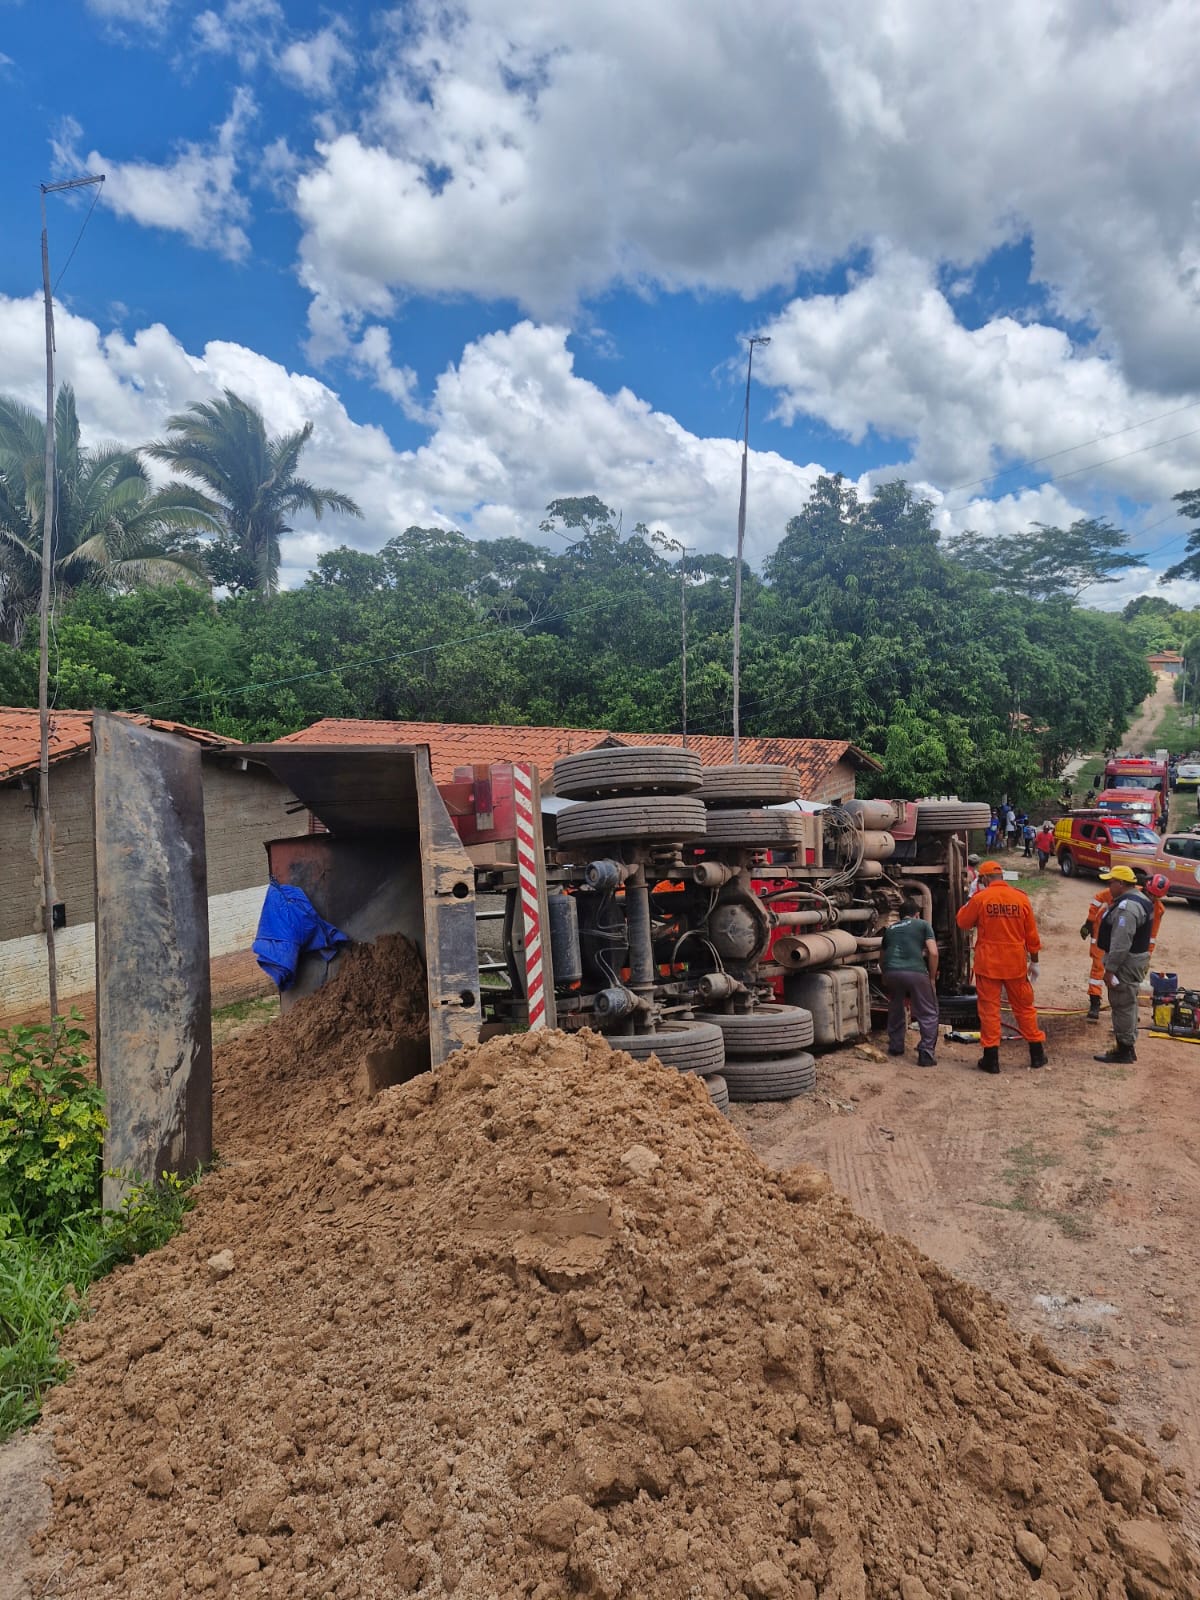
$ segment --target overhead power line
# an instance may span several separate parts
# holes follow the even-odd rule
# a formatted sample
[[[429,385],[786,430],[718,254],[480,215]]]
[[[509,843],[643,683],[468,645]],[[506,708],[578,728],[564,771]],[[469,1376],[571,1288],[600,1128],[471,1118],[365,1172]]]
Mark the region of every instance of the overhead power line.
[[[1083,466],[1045,477],[1029,487],[1038,488],[1063,481],[1075,476],[1096,471],[1103,467],[1139,454],[1148,452],[1200,434],[1200,427],[1147,444]],[[962,510],[972,502],[967,501],[957,507],[947,507],[944,501],[937,509]]]
[[[1200,402],[1195,401],[1117,429],[1096,436],[1080,443],[1029,459],[968,482],[948,488],[944,492],[946,496],[993,482],[998,478],[1027,470],[1031,467],[1121,435],[1169,418],[1195,408]]]
[[[52,292],[56,294],[64,276],[72,261],[98,202],[105,175],[99,175],[96,179],[77,180],[78,187],[90,182],[94,184],[94,191],[92,201],[69,253],[54,282]]]

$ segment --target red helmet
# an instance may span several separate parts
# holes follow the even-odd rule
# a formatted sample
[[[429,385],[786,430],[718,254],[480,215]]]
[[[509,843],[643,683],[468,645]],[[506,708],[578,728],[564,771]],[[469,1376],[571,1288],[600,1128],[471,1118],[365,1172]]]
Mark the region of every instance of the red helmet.
[[[1170,892],[1170,881],[1166,875],[1160,872],[1150,876],[1145,885],[1145,892],[1155,898],[1163,898]]]

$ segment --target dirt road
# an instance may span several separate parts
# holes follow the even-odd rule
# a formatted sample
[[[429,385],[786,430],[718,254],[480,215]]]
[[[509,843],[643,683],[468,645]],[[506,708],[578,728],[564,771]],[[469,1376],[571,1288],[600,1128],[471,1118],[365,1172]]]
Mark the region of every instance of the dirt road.
[[[1174,702],[1174,680],[1166,673],[1156,675],[1156,685],[1154,693],[1144,702],[1136,718],[1122,740],[1121,749],[1136,753],[1150,754],[1161,742],[1157,737],[1157,728],[1164,714]]]
[[[1003,1074],[993,1079],[974,1070],[979,1047],[942,1043],[936,1070],[916,1069],[914,1052],[901,1063],[866,1061],[847,1051],[823,1058],[815,1099],[783,1106],[734,1108],[734,1118],[766,1161],[782,1167],[803,1159],[824,1165],[861,1213],[906,1236],[938,1260],[1001,1297],[1025,1332],[1041,1334],[1072,1365],[1084,1369],[1121,1423],[1141,1433],[1200,1482],[1200,1154],[1196,1141],[1200,1100],[1200,1046],[1142,1039],[1136,1068],[1109,1068],[1091,1060],[1111,1039],[1105,1024],[1089,1025],[1079,1016],[1046,1018],[1051,1068],[1030,1073],[1023,1043],[1002,1045]],[[1030,888],[1045,942],[1038,993],[1042,1006],[1086,1009],[1087,948],[1077,933],[1096,881],[1062,878],[1053,868]],[[1200,984],[1200,910],[1171,903],[1154,963]],[[1192,1509],[1192,1531],[1200,1531],[1200,1511]]]

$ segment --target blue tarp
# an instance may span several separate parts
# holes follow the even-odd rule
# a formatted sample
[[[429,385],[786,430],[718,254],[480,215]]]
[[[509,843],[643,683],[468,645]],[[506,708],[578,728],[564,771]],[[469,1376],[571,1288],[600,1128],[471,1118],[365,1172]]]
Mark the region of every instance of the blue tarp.
[[[318,953],[327,961],[331,960],[341,946],[349,942],[348,936],[319,916],[303,890],[271,880],[259,919],[257,933],[252,947],[260,966],[283,991],[294,982],[302,953]]]

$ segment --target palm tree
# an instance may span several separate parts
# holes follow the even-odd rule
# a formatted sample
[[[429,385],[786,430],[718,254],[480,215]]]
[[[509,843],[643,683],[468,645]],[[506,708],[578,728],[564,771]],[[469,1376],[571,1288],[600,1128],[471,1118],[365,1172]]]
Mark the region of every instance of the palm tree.
[[[184,581],[207,587],[207,574],[197,556],[171,546],[180,535],[213,529],[213,517],[202,496],[188,485],[173,483],[155,491],[137,454],[114,446],[83,447],[73,389],[64,385],[58,392],[55,411],[56,487],[53,574],[60,595],[85,583],[102,583],[117,588]],[[26,622],[39,604],[44,517],[45,421],[39,414],[10,398],[0,397],[0,640],[19,645]]]
[[[269,599],[277,587],[281,538],[292,530],[288,518],[297,511],[306,511],[319,520],[327,510],[361,517],[361,510],[350,497],[332,489],[319,488],[296,475],[301,452],[314,431],[311,421],[288,435],[268,436],[263,417],[254,406],[226,388],[223,398],[190,405],[185,412],[168,417],[169,438],[144,447],[144,453],[199,483],[222,529],[208,562],[213,576],[233,589],[252,590]]]

